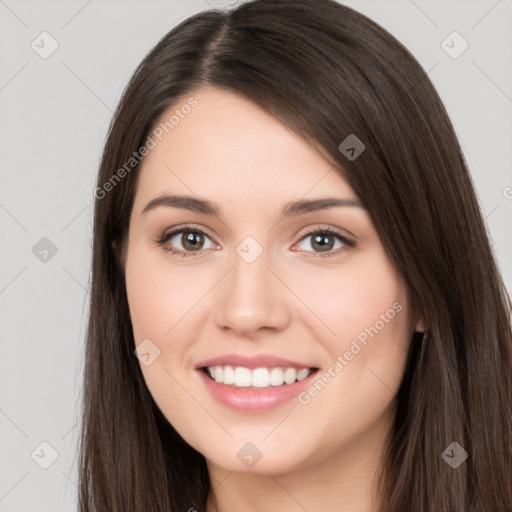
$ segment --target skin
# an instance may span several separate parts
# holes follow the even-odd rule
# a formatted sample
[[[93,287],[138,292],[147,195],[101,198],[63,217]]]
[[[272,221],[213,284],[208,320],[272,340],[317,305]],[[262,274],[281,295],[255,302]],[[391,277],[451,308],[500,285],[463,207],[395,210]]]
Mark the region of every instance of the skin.
[[[287,218],[280,218],[281,208],[292,200],[331,197],[358,199],[347,182],[333,168],[323,154],[251,102],[235,94],[209,87],[190,93],[199,103],[143,160],[131,215],[125,262],[127,294],[136,345],[149,338],[161,353],[149,366],[140,364],[147,386],[167,419],[187,442],[205,456],[219,511],[273,511],[334,510],[370,512],[378,501],[375,479],[396,406],[394,398],[404,371],[408,347],[414,330],[423,330],[423,320],[411,310],[406,287],[388,257],[364,207],[334,207]],[[396,302],[402,308],[346,365],[307,405],[293,399],[266,413],[241,413],[216,402],[200,379],[193,366],[204,359],[228,353],[253,354],[267,353],[304,362],[325,372],[348,350],[356,336],[377,321]],[[154,240],[187,222],[207,233],[202,246],[188,257],[168,253]],[[173,207],[159,207],[142,214],[144,207],[154,198],[171,192],[213,201],[221,210],[220,217]],[[358,244],[350,250],[337,238],[328,258],[306,232],[314,228],[334,228]],[[264,249],[252,264],[240,257],[235,248],[249,235]],[[251,469],[242,464],[236,453],[249,441],[263,454]],[[184,250],[181,233],[164,245]],[[176,104],[161,119],[168,119]],[[208,512],[218,510],[210,502]]]

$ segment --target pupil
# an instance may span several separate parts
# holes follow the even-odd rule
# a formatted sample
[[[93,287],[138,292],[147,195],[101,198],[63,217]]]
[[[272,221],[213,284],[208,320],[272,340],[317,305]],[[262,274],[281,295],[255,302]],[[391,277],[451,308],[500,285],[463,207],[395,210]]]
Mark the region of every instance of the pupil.
[[[202,235],[198,233],[190,232],[185,236],[185,243],[183,243],[184,248],[188,250],[192,250],[196,249],[201,246],[202,240]]]
[[[318,244],[320,251],[324,251],[323,252],[327,251],[333,247],[333,242],[332,238],[334,238],[330,235],[316,235],[313,239],[313,245]],[[331,239],[330,243],[329,244],[329,239]]]
[[[200,233],[190,232],[185,236],[185,243],[182,245],[188,250],[192,250],[196,249],[201,246],[203,237]],[[316,244],[320,251],[327,251],[333,248],[333,237],[330,235],[316,235],[313,239],[313,245]]]

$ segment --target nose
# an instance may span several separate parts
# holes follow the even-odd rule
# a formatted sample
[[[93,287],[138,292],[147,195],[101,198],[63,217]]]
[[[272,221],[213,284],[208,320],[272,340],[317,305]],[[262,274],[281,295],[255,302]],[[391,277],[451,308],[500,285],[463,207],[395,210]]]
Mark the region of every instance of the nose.
[[[228,329],[240,336],[249,337],[257,336],[261,332],[284,330],[290,322],[289,293],[284,285],[277,277],[274,269],[270,270],[268,266],[269,262],[265,251],[254,261],[250,264],[235,252],[232,269],[223,281],[218,300],[215,320],[218,327],[224,330]]]

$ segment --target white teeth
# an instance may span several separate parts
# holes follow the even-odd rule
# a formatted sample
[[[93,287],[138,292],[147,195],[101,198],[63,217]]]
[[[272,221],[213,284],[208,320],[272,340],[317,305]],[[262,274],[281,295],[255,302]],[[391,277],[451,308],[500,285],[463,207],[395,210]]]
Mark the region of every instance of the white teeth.
[[[289,367],[285,368],[278,367],[268,368],[260,367],[252,370],[244,367],[221,366],[207,367],[208,372],[212,379],[219,383],[240,387],[266,388],[272,386],[279,386],[285,384],[293,384],[294,382],[304,380],[312,371],[307,368],[298,369]]]
[[[249,369],[242,367],[236,367],[234,373],[234,382],[235,386],[246,387],[251,387],[252,377],[251,372]]]
[[[214,368],[214,378],[216,382],[223,382],[223,367],[219,366],[218,366]]]
[[[307,377],[309,374],[309,370],[307,369],[301,369],[297,371],[297,380],[300,381]]]
[[[235,376],[233,367],[231,366],[225,366],[224,369],[223,379],[223,383],[229,385],[234,384],[235,380]]]
[[[258,368],[252,371],[252,386],[260,388],[264,387],[268,387],[269,383],[269,371],[265,368]]]
[[[287,368],[284,373],[284,381],[288,384],[292,384],[296,379],[297,374],[297,370],[294,368]]]
[[[283,372],[281,368],[273,368],[270,373],[270,384],[273,386],[278,386],[283,384],[284,380],[284,376]]]

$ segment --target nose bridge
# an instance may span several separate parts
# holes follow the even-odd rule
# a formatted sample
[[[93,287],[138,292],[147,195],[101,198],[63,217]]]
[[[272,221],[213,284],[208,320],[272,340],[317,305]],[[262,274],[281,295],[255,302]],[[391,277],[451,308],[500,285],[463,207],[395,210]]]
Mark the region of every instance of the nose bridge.
[[[267,267],[272,265],[269,255],[269,251],[264,250],[263,246],[252,237],[246,237],[235,249],[232,261],[232,270],[226,277],[226,282],[222,289],[222,296],[219,300],[217,314],[217,322],[220,327],[228,327],[238,332],[249,332],[257,330],[262,327],[282,328],[286,325],[288,313],[285,303],[286,299],[281,292],[282,285]]]

